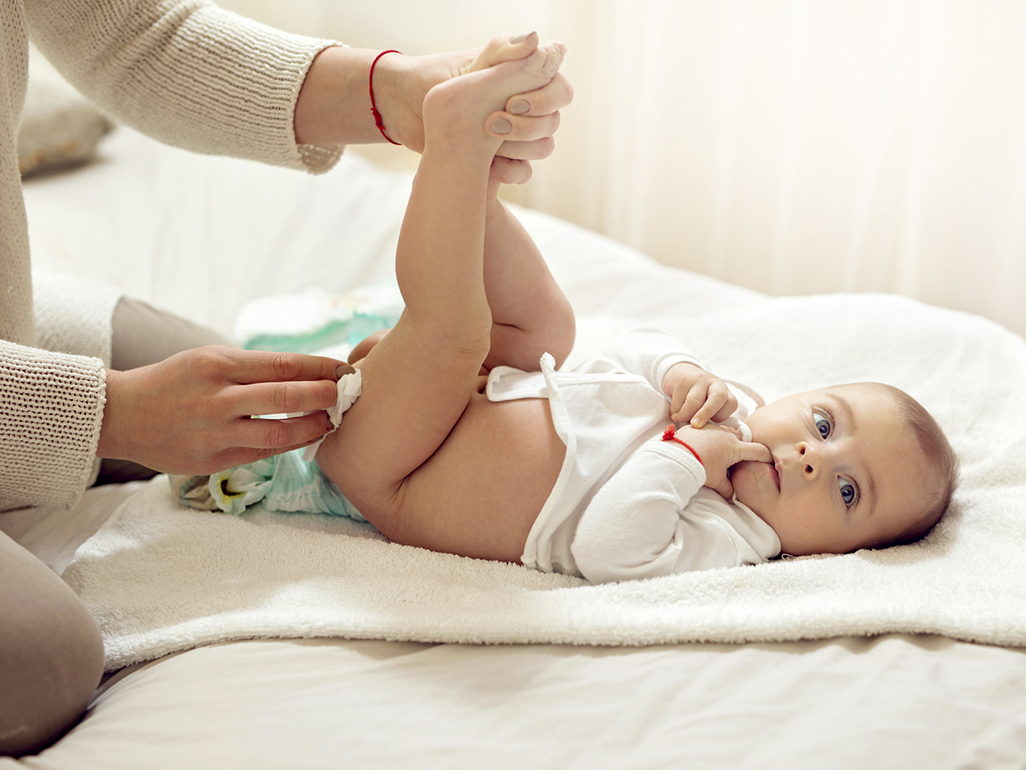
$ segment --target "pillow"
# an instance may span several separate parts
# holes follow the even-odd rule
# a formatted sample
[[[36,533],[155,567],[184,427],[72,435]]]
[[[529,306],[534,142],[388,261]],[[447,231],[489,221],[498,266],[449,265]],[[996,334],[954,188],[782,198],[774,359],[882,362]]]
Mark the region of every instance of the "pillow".
[[[102,137],[113,129],[114,124],[66,82],[33,47],[30,51],[29,77],[22,119],[18,135],[18,160],[20,172],[23,178],[40,172],[64,169],[83,164],[94,157],[97,146]]]

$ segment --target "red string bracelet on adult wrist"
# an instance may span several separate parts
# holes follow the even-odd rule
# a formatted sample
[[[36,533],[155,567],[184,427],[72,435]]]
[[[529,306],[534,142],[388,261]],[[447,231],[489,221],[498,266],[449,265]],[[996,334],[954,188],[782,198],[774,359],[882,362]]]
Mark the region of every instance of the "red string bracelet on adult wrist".
[[[382,117],[376,106],[373,88],[373,76],[375,67],[379,59],[388,53],[396,53],[401,54],[398,50],[391,49],[383,51],[376,56],[371,65],[369,75],[369,92],[371,103],[371,111],[374,117],[376,126],[387,141],[394,145],[400,145],[401,143],[393,140],[386,134]]]
[[[676,436],[676,427],[671,423],[664,431],[662,438],[663,441],[675,441],[683,446],[691,452],[700,464],[704,465],[697,451],[688,444]]]

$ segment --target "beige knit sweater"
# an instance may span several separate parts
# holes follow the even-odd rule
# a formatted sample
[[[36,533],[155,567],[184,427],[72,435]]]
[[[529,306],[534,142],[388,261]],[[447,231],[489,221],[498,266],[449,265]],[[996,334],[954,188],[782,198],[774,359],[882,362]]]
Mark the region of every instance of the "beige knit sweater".
[[[332,167],[341,149],[297,146],[292,120],[300,87],[314,55],[333,42],[286,34],[231,14],[203,0],[0,0],[0,510],[22,505],[73,505],[92,480],[105,399],[105,364],[109,364],[111,315],[121,293],[107,286],[37,279],[34,308],[27,225],[17,164],[16,139],[26,86],[29,37],[70,82],[115,118],[165,142],[199,152],[231,155],[316,172]]]

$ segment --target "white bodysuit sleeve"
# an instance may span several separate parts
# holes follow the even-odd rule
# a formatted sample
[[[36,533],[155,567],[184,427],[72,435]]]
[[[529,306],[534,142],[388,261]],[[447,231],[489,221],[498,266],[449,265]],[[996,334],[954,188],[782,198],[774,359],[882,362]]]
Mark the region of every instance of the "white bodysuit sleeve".
[[[665,332],[652,328],[644,328],[613,337],[602,349],[600,357],[614,362],[628,372],[642,376],[658,391],[662,392],[662,381],[669,368],[677,363],[686,362],[702,367],[701,363],[679,339]]]
[[[737,562],[737,550],[722,519],[701,510],[689,512],[686,506],[706,481],[704,469],[689,451],[678,444],[655,439],[637,452],[601,487],[584,512],[570,549],[579,571],[590,582],[607,582],[654,577],[708,568],[734,566]]]

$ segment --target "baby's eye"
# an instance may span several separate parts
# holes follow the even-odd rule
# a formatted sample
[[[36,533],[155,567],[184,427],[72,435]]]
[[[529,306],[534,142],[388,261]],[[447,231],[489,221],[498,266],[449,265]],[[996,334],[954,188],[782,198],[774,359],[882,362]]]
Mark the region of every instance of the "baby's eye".
[[[840,493],[847,508],[851,508],[858,496],[856,487],[850,482],[843,478],[838,478]]]
[[[819,412],[814,412],[815,423],[818,431],[822,438],[828,438],[832,430],[832,424],[829,417]]]

